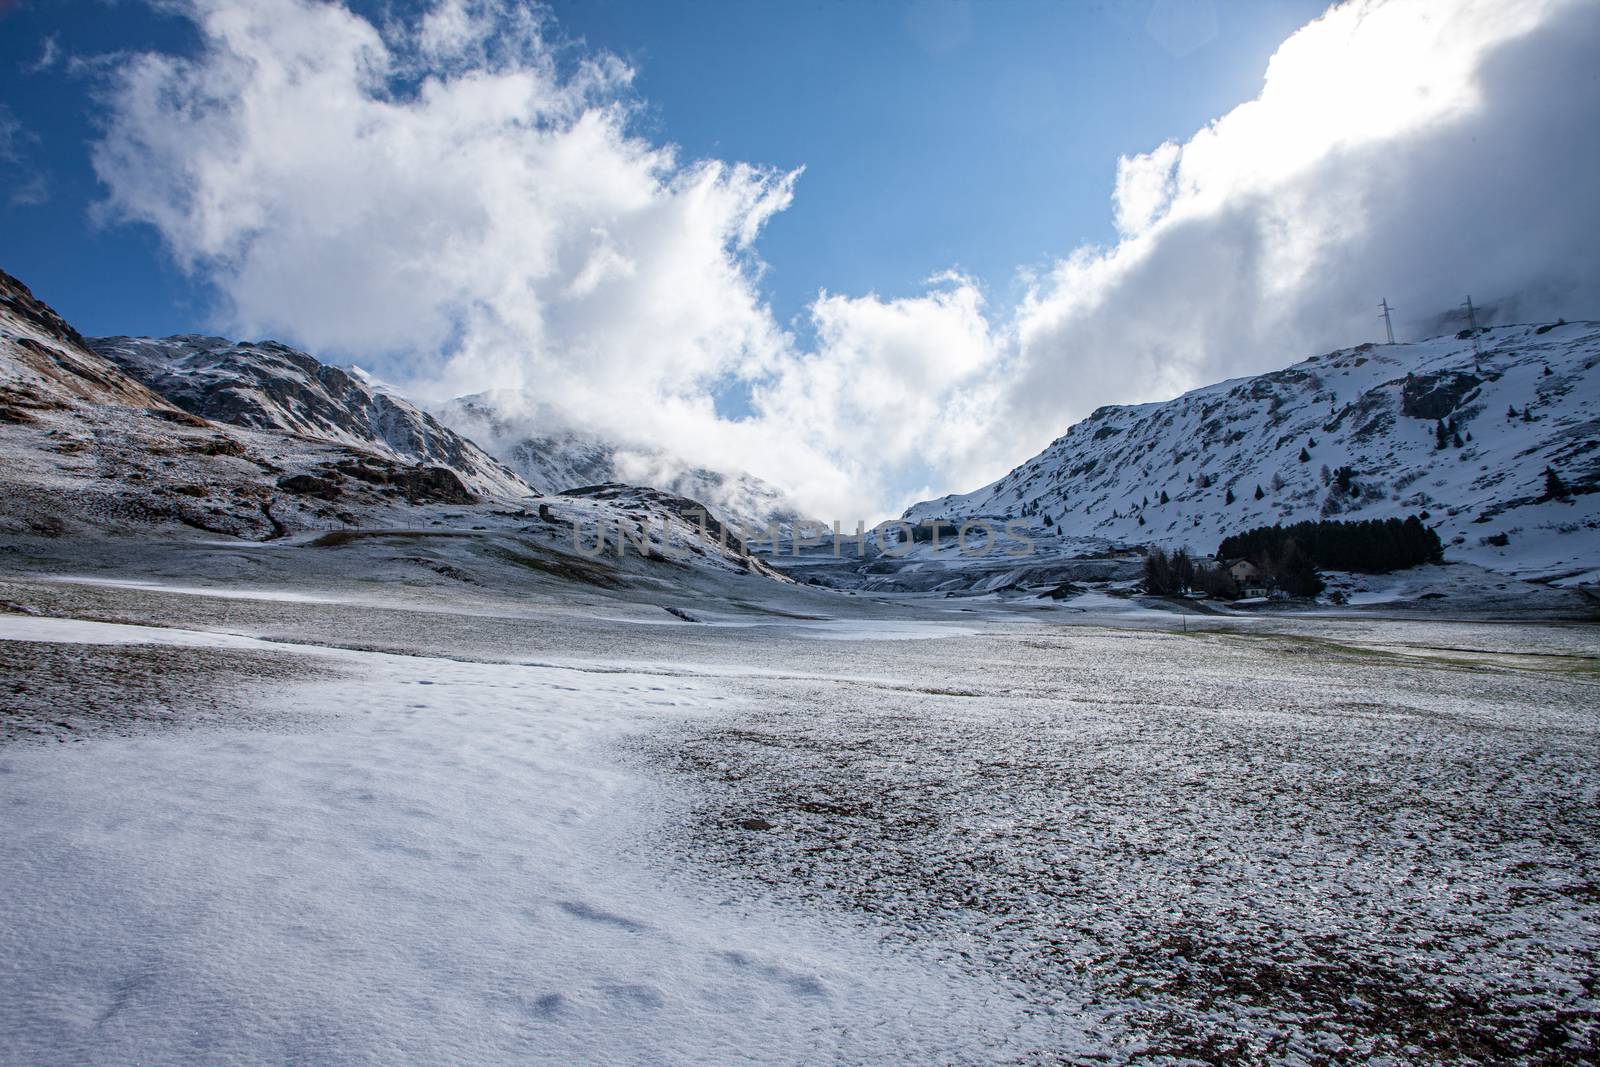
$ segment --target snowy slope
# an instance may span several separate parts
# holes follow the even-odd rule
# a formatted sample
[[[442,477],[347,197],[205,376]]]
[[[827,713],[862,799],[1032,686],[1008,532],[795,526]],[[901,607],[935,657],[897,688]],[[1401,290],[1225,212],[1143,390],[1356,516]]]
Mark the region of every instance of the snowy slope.
[[[0,372],[0,422],[21,425],[37,421],[36,411],[66,410],[79,403],[105,403],[126,405],[175,415],[178,411],[170,403],[87,348],[82,335],[35,295],[19,280],[0,270]]]
[[[89,348],[80,334],[13,277],[0,273],[0,457],[0,532],[55,537],[71,534],[147,536],[152,529],[193,530],[255,540],[276,540],[298,530],[413,523],[419,507],[476,503],[457,475],[443,466],[405,463],[361,447],[269,429],[225,427],[176,406]]]
[[[1223,536],[1256,526],[1321,518],[1363,519],[1422,514],[1446,543],[1447,557],[1526,577],[1593,582],[1600,573],[1600,419],[1600,322],[1578,322],[1552,326],[1516,325],[1484,329],[1476,339],[1454,335],[1394,346],[1364,345],[1310,358],[1287,369],[1201,388],[1168,402],[1099,408],[1040,453],[996,482],[970,493],[921,502],[906,511],[908,520],[1018,517],[1044,537],[1094,537],[1213,552]],[[1544,499],[1546,467],[1553,467],[1573,491],[1569,501]],[[1442,449],[1437,442],[1440,421],[1454,424]],[[1337,472],[1351,467],[1348,491],[1339,486]]]
[[[275,341],[237,342],[217,337],[182,335],[165,338],[108,337],[91,339],[89,346],[183,409],[216,421],[261,429],[279,430],[334,443],[361,447],[398,460],[448,467],[475,493],[516,498],[530,495],[531,490],[500,462],[405,399],[372,387],[359,377]]]
[[[706,503],[742,533],[751,536],[775,522],[786,527],[801,517],[791,501],[776,487],[748,473],[718,471],[694,466],[656,447],[625,445],[577,430],[552,428],[552,420],[539,414],[516,415],[512,412],[541,413],[541,407],[523,393],[493,391],[457,398],[435,410],[440,421],[481,443],[535,489],[548,493],[615,482],[646,486]]]
[[[425,554],[408,547],[405,559],[425,559],[434,573],[471,585],[473,567],[487,580],[512,585],[551,580],[605,588],[686,580],[688,571],[779,577],[709,525],[706,534],[684,515],[699,508],[693,501],[623,486],[600,496],[558,498],[533,509],[528,486],[472,444],[408,404],[281,345],[241,345],[205,338],[101,341],[102,349],[141,367],[181,408],[113,363],[16,279],[0,273],[0,535],[56,540],[68,554],[75,538],[205,536],[306,546],[333,532],[332,551],[357,538],[380,543],[444,545]],[[576,541],[591,547],[602,530],[610,535],[605,550],[579,550]],[[186,409],[190,405],[236,422],[229,426]],[[624,534],[635,546],[619,559],[614,547]],[[642,539],[652,546],[648,559],[636,547]]]

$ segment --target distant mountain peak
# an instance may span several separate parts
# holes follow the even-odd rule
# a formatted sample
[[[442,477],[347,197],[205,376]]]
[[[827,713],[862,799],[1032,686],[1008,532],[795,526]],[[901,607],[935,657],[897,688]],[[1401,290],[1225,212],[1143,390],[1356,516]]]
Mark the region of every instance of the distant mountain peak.
[[[739,471],[715,470],[683,460],[662,447],[616,442],[596,433],[569,427],[535,397],[517,391],[495,390],[457,398],[435,409],[441,421],[480,442],[532,486],[548,494],[608,483],[632,483],[705,503],[747,538],[775,523],[787,528],[803,516],[781,490],[753,475]]]

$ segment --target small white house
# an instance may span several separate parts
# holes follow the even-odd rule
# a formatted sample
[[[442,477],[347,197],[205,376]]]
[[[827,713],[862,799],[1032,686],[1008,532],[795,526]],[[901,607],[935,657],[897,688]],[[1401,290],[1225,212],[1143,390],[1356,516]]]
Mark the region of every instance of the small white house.
[[[1258,567],[1248,560],[1241,559],[1230,564],[1227,569],[1231,577],[1240,584],[1253,583],[1260,584],[1263,578],[1262,573]]]
[[[1250,561],[1241,559],[1227,566],[1227,571],[1239,587],[1239,595],[1244,598],[1264,597],[1268,595],[1271,589],[1271,582],[1265,573]]]

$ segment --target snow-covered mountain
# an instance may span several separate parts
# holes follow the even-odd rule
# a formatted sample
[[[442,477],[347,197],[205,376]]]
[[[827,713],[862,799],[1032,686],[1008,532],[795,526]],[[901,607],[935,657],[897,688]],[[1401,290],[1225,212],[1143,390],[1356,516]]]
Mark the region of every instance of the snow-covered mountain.
[[[182,335],[158,339],[117,336],[89,339],[89,347],[186,411],[215,421],[252,428],[283,431],[333,443],[361,447],[398,460],[449,468],[475,493],[516,498],[533,492],[507,467],[409,401],[373,387],[359,377],[276,341],[240,342],[212,336]]]
[[[475,494],[514,498],[610,483],[642,485],[703,502],[748,536],[775,522],[788,526],[799,516],[790,501],[773,486],[747,473],[727,473],[690,465],[660,449],[619,444],[582,431],[555,428],[557,420],[506,414],[540,410],[521,394],[483,393],[452,400],[431,413],[367,379],[276,341],[248,342],[203,335],[182,335],[164,338],[114,336],[89,339],[82,343],[182,410],[219,422],[258,429],[284,431],[320,441],[363,448],[392,459],[448,468]]]
[[[630,486],[533,502],[531,488],[471,443],[406,402],[279,344],[243,345],[211,338],[105,339],[96,348],[18,280],[0,271],[0,491],[0,531],[10,552],[17,537],[74,560],[91,544],[117,542],[139,553],[152,544],[274,542],[313,552],[349,550],[356,565],[399,581],[516,588],[539,582],[589,589],[692,590],[693,583],[751,576],[783,580],[724,533],[713,515],[702,525],[696,501]]]
[[[227,427],[180,408],[87,346],[83,337],[16,279],[0,271],[0,456],[0,531],[57,537],[78,533],[107,536],[186,528],[254,540],[273,540],[297,531],[412,521],[419,507],[477,504],[478,500],[449,467],[398,461],[367,448],[269,429]]]
[[[771,484],[749,473],[716,471],[690,464],[657,447],[618,444],[591,433],[568,429],[552,429],[555,420],[512,412],[542,412],[537,402],[520,393],[493,391],[457,398],[434,409],[440,421],[480,443],[538,491],[552,493],[615,482],[650,487],[707,504],[745,536],[755,536],[773,522],[787,528],[802,517],[787,496]]]
[[[1600,383],[1600,323],[1590,322],[1501,326],[1394,346],[1366,344],[1307,359],[1287,369],[1207,386],[1167,402],[1100,408],[1035,456],[997,481],[973,492],[918,503],[905,512],[907,520],[1019,519],[1044,538],[1088,537],[1213,552],[1223,537],[1252,527],[1320,518],[1366,519],[1421,514],[1445,542],[1447,557],[1526,577],[1582,582],[1600,577]],[[1547,493],[1546,469],[1553,469],[1569,490],[1561,500]]]

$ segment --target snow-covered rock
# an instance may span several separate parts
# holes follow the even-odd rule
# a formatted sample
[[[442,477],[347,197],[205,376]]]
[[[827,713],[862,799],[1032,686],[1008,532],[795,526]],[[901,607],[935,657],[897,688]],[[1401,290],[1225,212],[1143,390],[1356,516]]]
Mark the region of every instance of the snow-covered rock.
[[[906,511],[907,520],[1019,519],[1040,539],[1088,537],[1214,552],[1222,537],[1254,527],[1322,518],[1354,520],[1422,515],[1445,542],[1447,559],[1470,561],[1507,574],[1566,582],[1591,582],[1600,576],[1600,401],[1600,321],[1501,326],[1408,344],[1364,345],[1312,357],[1284,370],[1221,382],[1164,403],[1102,407],[1003,478],[974,492],[921,502]],[[1555,470],[1571,491],[1565,500],[1546,495],[1546,468]]]
[[[397,460],[449,468],[475,493],[509,497],[531,496],[532,490],[501,463],[409,401],[374,386],[362,378],[276,341],[244,342],[197,334],[162,338],[107,337],[91,339],[88,346],[184,410],[220,422],[260,429],[279,430],[334,443],[362,447]]]

